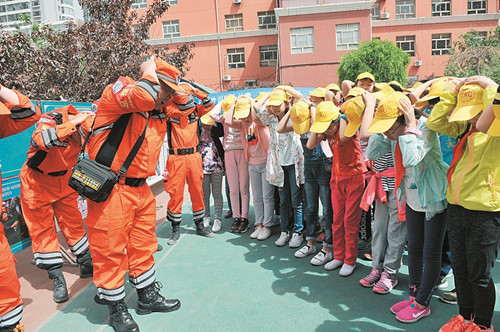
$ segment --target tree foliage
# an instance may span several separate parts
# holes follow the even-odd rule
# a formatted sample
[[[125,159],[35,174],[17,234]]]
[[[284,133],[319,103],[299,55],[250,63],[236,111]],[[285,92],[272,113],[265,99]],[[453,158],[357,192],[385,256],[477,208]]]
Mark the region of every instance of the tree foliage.
[[[460,77],[467,77],[477,75],[482,75],[490,77],[496,82],[500,82],[500,27],[495,30],[488,32],[486,36],[480,34],[478,31],[472,30],[459,37],[459,40],[454,43],[454,48],[446,66],[445,75]]]
[[[90,101],[98,98],[106,85],[114,81],[120,76],[138,77],[140,64],[146,55],[153,54],[168,61],[182,70],[183,72],[189,69],[185,66],[192,57],[193,44],[185,44],[170,52],[165,46],[151,46],[145,42],[150,26],[167,11],[169,5],[167,0],[153,0],[144,15],[139,17],[136,11],[129,9],[135,0],[79,0],[79,4],[85,9],[90,19],[82,25],[69,24],[66,31],[57,31],[50,25],[34,25],[30,33],[24,33],[19,30],[12,32],[0,30],[0,82],[4,85],[18,89],[33,99],[57,100],[63,98],[72,101]]]
[[[345,79],[353,81],[356,79],[357,75],[363,72],[369,72],[373,74],[377,82],[387,82],[395,80],[406,86],[407,72],[406,68],[410,62],[410,58],[408,54],[401,50],[394,42],[377,40],[362,42],[359,48],[342,56],[337,72],[341,83]]]

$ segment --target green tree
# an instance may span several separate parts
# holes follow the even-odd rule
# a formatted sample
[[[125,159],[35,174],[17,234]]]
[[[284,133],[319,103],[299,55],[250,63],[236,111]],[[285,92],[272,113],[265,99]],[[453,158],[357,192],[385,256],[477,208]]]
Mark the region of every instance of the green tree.
[[[355,81],[357,75],[363,72],[369,72],[373,74],[377,82],[387,82],[395,80],[406,86],[407,74],[406,68],[410,62],[409,55],[396,46],[395,42],[377,40],[362,42],[359,48],[342,56],[337,72],[340,82],[347,80]]]
[[[186,44],[173,51],[164,46],[151,46],[145,42],[149,27],[170,7],[167,0],[149,0],[148,9],[140,18],[136,11],[130,9],[135,0],[79,0],[80,5],[85,9],[90,19],[82,25],[69,24],[68,29],[64,31],[57,31],[50,25],[34,26],[29,34],[19,30],[12,32],[0,29],[0,83],[8,87],[18,89],[33,99],[57,100],[61,98],[72,101],[91,101],[99,98],[105,86],[114,81],[120,76],[130,76],[136,78],[139,72],[139,67],[145,56],[153,53],[185,71],[188,60],[192,58],[192,44]]]
[[[497,82],[500,82],[500,28],[497,29],[489,32],[485,36],[477,31],[472,30],[460,36],[458,41],[454,42],[454,48],[451,52],[451,54],[444,72],[446,76],[467,77],[477,75],[482,75],[487,76]]]

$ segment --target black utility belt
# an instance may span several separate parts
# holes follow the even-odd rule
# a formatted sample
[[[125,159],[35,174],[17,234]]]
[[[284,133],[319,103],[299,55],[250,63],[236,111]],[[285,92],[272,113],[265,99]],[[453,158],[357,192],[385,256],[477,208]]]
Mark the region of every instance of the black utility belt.
[[[146,181],[146,179],[140,178],[132,178],[126,177],[125,180],[124,184],[128,186],[135,187],[139,187],[143,185]]]
[[[191,148],[175,149],[170,148],[169,150],[169,154],[178,155],[186,155],[195,153],[195,148]]]
[[[49,176],[58,177],[66,175],[68,171],[66,170],[61,171],[53,172],[46,173],[39,169],[32,166],[28,163],[27,166],[33,170],[42,174],[48,175]]]

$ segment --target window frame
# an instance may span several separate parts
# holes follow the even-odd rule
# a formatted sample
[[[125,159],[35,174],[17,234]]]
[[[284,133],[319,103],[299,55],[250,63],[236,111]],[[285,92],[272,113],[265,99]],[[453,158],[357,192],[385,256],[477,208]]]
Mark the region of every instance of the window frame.
[[[295,54],[314,53],[314,27],[310,26],[311,27],[290,28],[290,38],[291,54]],[[310,40],[307,40],[308,44],[304,46],[299,46],[297,43],[297,38],[302,36],[310,36]],[[311,32],[311,33],[303,31],[306,30]],[[295,43],[294,41],[295,38]]]
[[[259,47],[259,51],[260,67],[273,67],[277,65],[278,61],[278,49],[277,45],[262,45],[260,46]],[[276,54],[275,58],[271,59],[263,59],[262,57],[264,52],[264,54],[269,53]]]
[[[245,49],[246,48],[243,47],[239,48],[230,48],[226,49],[226,53],[228,69],[235,69],[246,68],[245,53]],[[231,61],[236,55],[241,56],[243,61],[239,61],[235,62]]]
[[[243,14],[241,13],[237,13],[235,14],[229,14],[225,15],[225,32],[233,32],[244,31],[243,20]],[[241,25],[230,26],[230,22],[231,23],[234,22],[241,23]],[[229,27],[228,25],[229,22]]]
[[[162,34],[164,39],[169,38],[181,37],[180,36],[180,24],[179,20],[170,20],[168,21],[162,21]],[[167,27],[177,27],[176,32],[168,32],[166,36],[165,29]],[[177,22],[176,24],[174,23]]]
[[[469,15],[482,14],[486,14],[487,12],[487,0],[468,0],[467,3],[467,14]],[[473,4],[480,4],[481,6],[481,8],[471,8],[475,5]]]
[[[451,16],[451,7],[452,3],[451,0],[431,0],[431,15],[434,17]],[[440,9],[442,6],[447,7],[449,7],[448,8],[444,10]]]
[[[401,19],[416,18],[415,14],[416,10],[415,8],[416,4],[415,5],[415,0],[396,0],[395,4],[396,8],[395,13],[395,18],[397,19]],[[405,13],[407,12],[401,12],[401,8],[407,8],[405,7],[411,8],[414,10],[411,12]],[[399,9],[400,13],[398,15],[398,11]]]
[[[343,51],[354,50],[359,48],[360,38],[360,23],[348,23],[346,24],[338,24],[335,26],[336,46],[336,50],[339,51]],[[353,36],[356,37],[354,34],[357,32],[357,41],[351,42],[344,42],[343,34],[347,32],[354,32]],[[348,26],[346,30],[339,30],[339,28],[344,26]],[[350,29],[350,26],[357,26],[357,29]],[[342,38],[341,39],[342,42],[339,42],[339,34],[340,33]],[[347,48],[341,48],[338,46],[343,46],[341,45],[346,45]]]
[[[451,47],[452,46],[451,35],[450,33],[442,33],[440,34],[432,34],[431,55],[446,55],[450,53]],[[448,44],[448,48],[438,48],[437,45],[438,42],[443,40]]]
[[[396,43],[398,47],[406,53],[413,57],[415,56],[416,40],[416,36],[414,35],[406,35],[402,36],[396,36]],[[408,49],[404,49],[402,46],[404,45],[408,45]]]
[[[261,12],[257,12],[258,22],[258,28],[261,29],[276,29],[277,25],[276,15],[275,15],[274,11],[265,11]],[[261,22],[261,18],[263,22],[266,18],[271,18],[272,23]]]

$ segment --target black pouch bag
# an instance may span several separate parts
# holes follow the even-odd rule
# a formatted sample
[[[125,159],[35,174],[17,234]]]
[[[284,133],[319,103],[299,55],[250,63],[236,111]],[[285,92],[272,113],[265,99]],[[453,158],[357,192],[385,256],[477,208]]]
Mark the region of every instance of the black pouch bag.
[[[110,167],[123,136],[126,127],[129,121],[131,113],[122,116],[116,121],[107,138],[96,157],[96,160],[87,159],[83,159],[85,147],[93,130],[90,130],[86,137],[80,153],[80,157],[73,169],[68,185],[81,195],[97,203],[104,202],[108,198],[116,184],[127,173],[128,169],[144,140],[149,120],[147,120],[146,125],[142,134],[138,139],[126,159],[118,174],[112,171]]]

